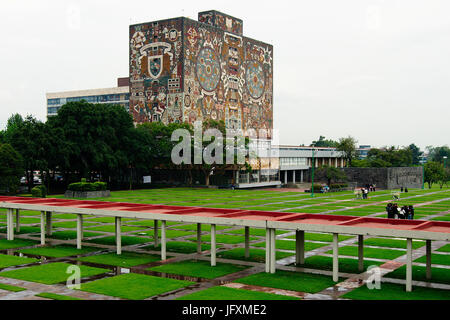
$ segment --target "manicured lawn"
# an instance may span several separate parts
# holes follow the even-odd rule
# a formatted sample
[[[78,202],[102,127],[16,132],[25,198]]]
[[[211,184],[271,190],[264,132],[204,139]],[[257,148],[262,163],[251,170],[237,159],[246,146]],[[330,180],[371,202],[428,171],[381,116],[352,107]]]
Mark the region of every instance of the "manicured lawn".
[[[52,218],[62,219],[66,219],[68,220],[72,219],[76,219],[77,217],[77,215],[75,214],[67,214],[63,213],[61,214],[54,214],[53,213]]]
[[[392,248],[399,248],[406,249],[406,240],[395,239],[381,238],[370,238],[364,240],[364,245],[375,246],[385,247]],[[419,240],[413,240],[412,244],[413,248],[413,249],[417,249],[425,245],[425,241]]]
[[[141,300],[160,294],[182,288],[194,283],[191,282],[157,277],[139,274],[128,273],[113,277],[106,278],[82,284],[80,289],[84,291],[132,300]]]
[[[245,239],[245,236],[231,235],[216,234],[216,242],[218,243],[231,244],[244,243]],[[201,236],[201,241],[204,242],[210,243],[211,241],[211,236],[209,235],[205,235]],[[195,238],[189,238],[186,240],[193,241],[197,241],[197,240],[196,236]],[[254,237],[250,237],[249,240],[251,241],[256,240],[258,239]]]
[[[175,229],[181,229],[191,231],[196,231],[197,229],[197,224],[190,224],[186,225],[182,225],[172,227]],[[211,230],[211,225],[206,224],[202,224],[201,226],[201,230],[203,231],[210,232]],[[229,226],[216,226],[216,230],[222,230],[232,228]]]
[[[381,259],[392,260],[406,254],[406,251],[398,250],[382,249],[366,247],[364,249],[364,257],[371,258]],[[339,255],[352,256],[358,256],[358,246],[345,246],[339,248]],[[332,250],[325,252],[328,254],[332,254],[333,252]]]
[[[133,236],[122,236],[121,238],[121,242],[122,246],[141,244],[146,243],[151,241],[151,239],[142,238]],[[116,246],[116,240],[115,236],[105,236],[107,237],[103,237],[89,240],[86,241],[88,242],[100,244]]]
[[[314,269],[327,270],[332,271],[332,257],[317,256],[313,256],[305,259],[305,263],[299,267],[302,267]],[[358,260],[349,258],[339,258],[339,272],[359,274],[358,267]],[[368,260],[364,259],[364,270],[367,270],[369,266],[376,265],[378,266],[384,263],[378,261]]]
[[[431,257],[431,262],[432,264],[445,265],[450,265],[450,255],[448,254],[432,254]],[[426,262],[426,256],[422,256],[421,258],[415,260],[415,262],[427,263]],[[449,272],[450,274],[450,269]]]
[[[330,276],[303,273],[299,272],[294,272],[278,270],[273,274],[263,272],[255,274],[236,280],[235,282],[251,285],[289,290],[302,292],[315,293],[319,292],[336,284]]]
[[[435,251],[442,252],[450,252],[450,244],[447,244],[443,246],[437,250]]]
[[[64,221],[60,222],[55,222],[53,223],[53,227],[58,228],[62,228],[75,229],[77,226],[77,222],[75,221]],[[83,227],[91,226],[96,225],[96,223],[88,222],[87,221],[83,221]]]
[[[38,244],[36,241],[26,240],[18,239],[11,241],[9,241],[5,239],[0,239],[0,250],[17,248],[31,246]]]
[[[53,232],[51,236],[49,237],[52,238],[62,240],[72,240],[77,238],[77,232],[75,231],[68,230],[66,231],[59,231]],[[100,233],[92,232],[88,232],[84,231],[83,234],[84,237],[91,237],[103,235]]]
[[[166,229],[166,238],[174,238],[192,235],[195,233],[191,232],[178,230],[172,230]],[[153,229],[151,230],[146,230],[134,233],[132,234],[137,235],[143,235],[148,236],[153,238],[154,234],[154,230]],[[158,237],[161,238],[161,230],[158,230]]]
[[[225,275],[237,272],[248,268],[247,266],[235,265],[233,264],[217,263],[215,267],[211,267],[210,261],[192,260],[188,260],[190,261],[185,261],[153,267],[148,270],[172,274],[175,274],[201,278],[212,279],[224,276]]]
[[[56,294],[52,293],[42,293],[35,295],[38,297],[55,300],[82,300],[82,299],[65,295]]]
[[[187,242],[176,241],[166,242],[166,248],[168,252],[185,253],[193,253],[197,252],[197,243]],[[143,248],[153,251],[159,251],[161,250],[161,246],[159,244],[156,248],[154,245],[150,245]],[[210,245],[208,244],[201,244],[201,247],[202,251],[208,250],[210,249]]]
[[[268,293],[247,290],[224,287],[220,286],[221,287],[213,287],[200,291],[177,298],[176,300],[299,300],[299,298],[288,296],[279,295]]]
[[[249,230],[249,234],[255,236],[264,236],[266,235],[266,231],[265,229],[255,228],[250,228]],[[226,231],[225,231],[226,233],[244,235],[245,233],[245,229],[243,228],[241,229]],[[276,234],[279,235],[283,234],[288,232],[289,231],[277,230],[276,229]]]
[[[426,276],[426,267],[412,265],[412,276],[413,280],[431,282],[439,283],[450,284],[450,269],[438,268],[432,267],[432,279],[427,281]],[[405,265],[389,273],[384,276],[385,278],[389,278],[406,279],[406,267]]]
[[[305,232],[305,240],[317,241],[326,242],[332,242],[333,238],[332,234],[312,233]],[[342,241],[347,240],[351,238],[354,238],[354,236],[349,236],[339,235],[338,237],[338,241]],[[292,236],[291,236],[286,237],[290,239],[294,239],[297,237],[294,235]]]
[[[39,261],[38,259],[22,257],[17,256],[7,255],[0,254],[0,268],[6,268],[12,266],[22,265],[31,263]]]
[[[450,300],[450,290],[444,290],[414,286],[412,292],[405,292],[405,285],[386,283],[381,283],[381,289],[379,290],[375,289],[371,290],[365,285],[341,296],[344,298],[360,300]]]
[[[50,246],[42,247],[27,249],[19,250],[20,253],[33,255],[40,256],[52,257],[56,258],[80,255],[99,250],[98,248],[87,247],[81,248],[83,249],[78,249],[74,246],[66,245],[60,245],[58,246]]]
[[[250,249],[249,254],[250,252],[250,258],[245,258],[245,248],[236,248],[226,251],[217,253],[217,257],[222,258],[228,259],[239,260],[259,262],[265,262],[265,250],[259,249]],[[276,251],[276,258],[277,260],[288,257],[293,255],[292,253],[288,253],[284,252]]]
[[[27,289],[19,287],[6,284],[4,284],[0,283],[0,290],[4,290],[14,292],[19,292],[27,290]]]
[[[295,241],[287,240],[276,240],[276,249],[289,250],[295,251],[296,247],[296,243]],[[329,244],[323,243],[324,244],[309,242],[305,242],[305,251],[309,251],[325,246]],[[258,247],[265,247],[266,245],[265,240],[264,242],[260,242],[255,244],[251,244],[251,246]]]
[[[86,228],[86,230],[96,231],[105,232],[115,233],[115,225],[100,225],[102,226],[98,226]],[[125,226],[121,226],[121,232],[129,232],[139,230],[144,228],[141,227],[135,227]]]
[[[120,256],[115,253],[111,253],[91,256],[79,258],[78,260],[82,261],[95,263],[115,266],[126,267],[131,267],[157,261],[159,261],[161,257],[154,255],[146,254],[142,254],[127,252],[123,252]]]
[[[16,229],[14,229],[14,234],[23,234],[36,233],[40,232],[40,227],[25,226],[21,226],[19,232],[16,231]],[[5,228],[1,228],[0,231],[0,233],[6,233],[7,231],[7,229]]]
[[[125,222],[125,224],[130,225],[135,225],[139,226],[150,227],[153,229],[154,225],[154,220],[132,220],[134,221],[129,221]],[[177,225],[181,223],[179,222],[175,222],[167,221],[166,224],[168,226]],[[158,225],[160,228],[161,224],[161,221],[158,221]]]
[[[56,262],[56,263],[45,264],[38,266],[29,267],[8,271],[0,272],[0,276],[5,277],[28,281],[41,283],[46,284],[54,284],[58,283],[65,282],[69,275],[65,272],[71,265],[67,263]],[[111,271],[106,269],[83,266],[79,266],[80,268],[82,278],[101,274]]]

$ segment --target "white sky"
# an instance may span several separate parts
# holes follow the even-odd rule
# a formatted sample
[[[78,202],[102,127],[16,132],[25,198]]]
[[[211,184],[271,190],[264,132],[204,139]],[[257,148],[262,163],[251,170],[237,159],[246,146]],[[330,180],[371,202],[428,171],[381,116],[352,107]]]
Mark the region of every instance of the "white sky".
[[[274,45],[274,127],[280,132],[280,144],[309,144],[321,135],[335,139],[352,134],[360,143],[378,147],[386,145],[404,146],[414,142],[422,149],[428,145],[440,146],[450,143],[450,0],[346,0],[272,1],[264,0],[192,1],[84,0],[79,1],[53,0],[0,0],[0,129],[4,127],[11,113],[32,114],[45,122],[46,112],[45,92],[112,87],[116,85],[116,78],[128,76],[128,25],[136,23],[185,16],[197,20],[197,12],[214,9],[242,19],[244,23],[244,35]]]

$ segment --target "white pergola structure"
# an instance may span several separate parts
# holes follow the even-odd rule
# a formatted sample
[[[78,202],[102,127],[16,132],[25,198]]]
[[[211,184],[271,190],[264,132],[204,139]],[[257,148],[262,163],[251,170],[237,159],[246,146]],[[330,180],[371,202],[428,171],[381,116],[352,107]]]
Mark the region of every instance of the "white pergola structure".
[[[338,261],[338,234],[358,235],[358,261],[359,271],[363,272],[363,242],[364,236],[378,236],[407,238],[406,291],[412,291],[412,239],[426,239],[426,254],[427,278],[431,279],[431,240],[450,241],[450,222],[411,220],[401,220],[378,218],[313,214],[272,212],[264,211],[250,211],[227,209],[217,209],[198,207],[185,207],[141,204],[117,202],[91,201],[44,198],[0,197],[0,207],[7,209],[7,240],[14,240],[14,209],[16,213],[16,229],[20,229],[20,210],[30,210],[41,211],[41,244],[45,245],[46,235],[51,235],[51,213],[69,213],[77,215],[77,248],[81,250],[83,235],[83,215],[89,215],[109,217],[115,217],[116,250],[118,255],[122,253],[121,240],[121,218],[128,218],[155,220],[155,246],[159,246],[158,229],[158,221],[161,221],[161,259],[166,260],[166,221],[193,223],[197,223],[197,252],[201,254],[201,224],[211,224],[211,267],[216,265],[216,225],[240,226],[245,228],[245,256],[249,257],[249,227],[266,229],[266,248],[265,271],[269,273],[276,273],[276,229],[296,231],[296,264],[304,264],[305,249],[304,232],[320,232],[333,234],[333,281],[337,282],[339,274]]]

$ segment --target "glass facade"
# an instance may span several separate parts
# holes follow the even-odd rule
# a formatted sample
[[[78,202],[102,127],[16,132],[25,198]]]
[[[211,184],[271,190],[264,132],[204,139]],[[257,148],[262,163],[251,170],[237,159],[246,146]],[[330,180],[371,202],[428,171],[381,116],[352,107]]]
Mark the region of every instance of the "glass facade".
[[[285,158],[280,158],[280,165],[285,166],[294,166],[307,165],[307,158],[289,157]]]

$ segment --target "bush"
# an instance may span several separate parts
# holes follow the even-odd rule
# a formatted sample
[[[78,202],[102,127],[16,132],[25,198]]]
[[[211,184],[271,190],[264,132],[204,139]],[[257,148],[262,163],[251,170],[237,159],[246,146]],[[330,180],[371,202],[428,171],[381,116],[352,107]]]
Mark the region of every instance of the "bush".
[[[331,184],[330,187],[330,189],[338,189],[347,188],[348,186],[348,184]]]
[[[96,183],[85,182],[81,182],[73,183],[69,184],[68,189],[68,190],[73,191],[85,192],[90,191],[99,191],[106,190],[108,185],[104,182],[94,182]]]
[[[33,197],[38,197],[45,198],[47,194],[47,191],[45,186],[43,185],[39,185],[32,188],[31,191]]]

